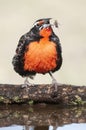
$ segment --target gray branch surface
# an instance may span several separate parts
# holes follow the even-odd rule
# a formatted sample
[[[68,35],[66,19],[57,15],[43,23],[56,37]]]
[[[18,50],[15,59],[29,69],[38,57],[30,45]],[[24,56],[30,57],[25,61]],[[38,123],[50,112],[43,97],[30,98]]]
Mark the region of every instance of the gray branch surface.
[[[50,84],[42,84],[31,86],[26,87],[28,88],[22,88],[22,85],[18,85],[4,84],[0,84],[0,103],[10,104],[15,103],[33,103],[31,102],[38,103],[47,103],[63,105],[70,105],[81,106],[86,105],[86,86],[79,86],[69,85],[63,84],[58,86],[58,90],[56,91],[54,86],[53,86]]]

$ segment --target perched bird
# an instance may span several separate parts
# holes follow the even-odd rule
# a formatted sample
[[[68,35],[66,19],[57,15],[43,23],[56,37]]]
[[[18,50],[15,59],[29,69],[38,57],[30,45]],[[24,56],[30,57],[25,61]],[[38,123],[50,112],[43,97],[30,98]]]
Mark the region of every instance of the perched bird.
[[[29,78],[28,77],[33,79],[34,75],[36,75],[36,73],[44,74],[49,73],[52,79],[52,84],[56,86],[57,86],[57,82],[55,78],[53,77],[52,73],[60,69],[62,62],[62,55],[60,42],[58,36],[57,37],[53,31],[53,26],[55,25],[50,23],[51,18],[43,18],[45,19],[40,19],[35,22],[33,26],[30,30],[30,31],[23,35],[20,39],[17,47],[15,56],[13,58],[12,63],[14,67],[14,70],[20,75],[24,77],[26,77],[26,79],[24,83],[24,86],[29,86],[30,84],[27,78]]]

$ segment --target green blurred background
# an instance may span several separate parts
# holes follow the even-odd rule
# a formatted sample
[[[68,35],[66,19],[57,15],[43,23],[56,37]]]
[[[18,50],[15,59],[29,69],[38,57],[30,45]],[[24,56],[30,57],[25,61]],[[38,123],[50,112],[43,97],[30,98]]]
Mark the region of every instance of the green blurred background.
[[[20,77],[15,71],[14,73],[13,67],[11,63],[12,61],[12,57],[14,56],[16,47],[18,43],[20,36],[29,31],[33,24],[37,19],[50,17],[54,19],[57,19],[59,24],[59,28],[55,29],[55,33],[59,36],[61,42],[63,53],[63,64],[61,68],[58,72],[54,73],[54,75],[58,82],[79,85],[85,85],[86,83],[86,0],[0,0],[0,83],[10,83],[16,84],[23,83],[24,79],[24,78]],[[51,79],[49,75],[48,74],[46,75],[37,75],[34,80],[34,83],[51,83]]]

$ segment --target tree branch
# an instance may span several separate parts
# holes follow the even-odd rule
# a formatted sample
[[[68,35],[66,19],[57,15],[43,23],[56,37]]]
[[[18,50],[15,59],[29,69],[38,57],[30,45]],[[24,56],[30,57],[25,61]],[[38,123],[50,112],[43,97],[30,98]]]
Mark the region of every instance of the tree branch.
[[[63,84],[58,86],[58,90],[56,91],[55,92],[55,87],[51,85],[47,84],[44,84],[31,86],[27,88],[22,88],[21,86],[23,85],[18,85],[4,84],[0,84],[0,103],[31,103],[31,101],[36,102],[34,103],[38,102],[47,103],[51,103],[63,105],[77,105],[81,106],[82,105],[86,105],[86,86],[81,86],[67,85]]]

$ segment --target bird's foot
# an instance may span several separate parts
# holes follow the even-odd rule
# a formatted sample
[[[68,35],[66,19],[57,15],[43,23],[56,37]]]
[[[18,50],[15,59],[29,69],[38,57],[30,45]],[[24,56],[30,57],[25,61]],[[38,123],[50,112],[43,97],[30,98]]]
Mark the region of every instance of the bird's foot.
[[[30,83],[26,84],[28,83],[24,83],[22,86],[22,88],[29,88],[29,87],[34,85]]]
[[[55,92],[56,91],[58,90],[58,86],[62,85],[61,84],[57,82],[53,75],[52,74],[51,70],[49,73],[50,77],[51,75],[52,80],[52,84],[55,88]]]
[[[27,78],[26,78],[23,85],[22,84],[22,88],[27,88],[31,86],[34,86],[34,84],[31,84],[28,80]]]
[[[52,80],[52,84],[55,88],[55,91],[58,91],[58,86],[62,85],[56,81],[58,80],[54,79]]]

